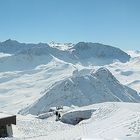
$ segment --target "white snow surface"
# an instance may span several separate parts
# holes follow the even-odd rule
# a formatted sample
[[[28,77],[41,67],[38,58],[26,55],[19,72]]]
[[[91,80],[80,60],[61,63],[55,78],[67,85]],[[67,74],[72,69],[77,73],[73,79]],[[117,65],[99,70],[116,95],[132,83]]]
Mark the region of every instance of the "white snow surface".
[[[0,119],[7,118],[8,117],[12,117],[14,115],[10,114],[6,114],[5,112],[0,112]]]
[[[42,96],[45,91],[49,90],[50,87],[56,82],[66,78],[66,77],[70,76],[75,68],[70,64],[68,64],[55,58],[47,64],[43,64],[36,67],[35,69],[22,71],[15,71],[1,72],[0,75],[0,106],[1,110],[8,110],[11,112],[16,113],[22,108],[32,103],[37,99]]]
[[[28,107],[20,111],[21,114],[32,114],[36,115],[44,112],[49,110],[51,108],[49,107],[62,106],[73,106],[71,105],[78,106],[83,106],[92,104],[97,103],[112,101],[133,102],[140,102],[140,94],[133,90],[127,87],[122,85],[109,71],[109,70],[105,68],[101,68],[94,72],[86,75],[74,76],[70,77],[55,84],[46,92],[44,96],[43,96],[34,103]]]
[[[1,53],[0,54],[0,58],[11,56],[11,54]]]
[[[140,56],[136,56],[138,57],[134,57],[134,58],[132,57],[129,62],[124,63],[116,62],[112,64],[106,66],[114,75],[120,82],[138,91],[139,93],[140,91]]]
[[[10,39],[0,43],[0,110],[7,114],[17,114],[17,124],[18,125],[13,125],[14,138],[4,138],[7,139],[21,139],[56,140],[54,139],[63,140],[136,140],[140,140],[140,106],[139,102],[140,82],[140,55],[139,51],[129,51],[126,53],[116,48],[110,46],[97,43],[89,43],[81,42],[75,45],[70,43],[61,44],[52,42],[48,44],[46,43],[31,44],[21,43]],[[57,105],[61,105],[64,104],[63,110],[60,111],[62,117],[62,121],[55,121],[56,118],[53,112],[47,112],[51,107],[55,108]],[[71,122],[76,120],[80,123],[74,125],[67,123],[67,120]],[[19,110],[25,116],[18,114]],[[40,114],[40,117],[35,115]],[[63,121],[64,117],[66,121]],[[42,114],[42,119],[40,119]]]
[[[58,140],[80,140],[88,139],[117,140],[134,140],[132,139],[138,140],[140,137],[140,104],[136,103],[124,103],[120,102],[116,103],[107,102],[105,103],[95,104],[93,105],[81,107],[75,107],[75,109],[71,109],[68,111],[63,110],[63,111],[62,115],[66,115],[71,113],[71,118],[80,117],[81,117],[81,113],[78,117],[79,112],[88,110],[92,110],[92,114],[90,118],[82,121],[76,125],[67,124],[60,121],[55,122],[55,116],[52,116],[46,119],[39,119],[35,118],[32,116],[22,116],[18,115],[17,118],[17,126],[13,126],[14,130],[14,136],[15,138],[24,139],[45,140],[45,139]]]

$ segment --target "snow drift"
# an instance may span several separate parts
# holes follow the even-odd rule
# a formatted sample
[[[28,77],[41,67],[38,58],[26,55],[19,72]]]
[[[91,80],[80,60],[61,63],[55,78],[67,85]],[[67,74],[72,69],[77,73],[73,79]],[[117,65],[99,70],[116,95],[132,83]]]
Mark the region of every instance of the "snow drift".
[[[61,121],[64,123],[75,125],[84,120],[89,119],[91,118],[92,114],[95,110],[93,109],[94,110],[91,109],[89,110],[81,110],[71,111],[66,113],[61,117]]]

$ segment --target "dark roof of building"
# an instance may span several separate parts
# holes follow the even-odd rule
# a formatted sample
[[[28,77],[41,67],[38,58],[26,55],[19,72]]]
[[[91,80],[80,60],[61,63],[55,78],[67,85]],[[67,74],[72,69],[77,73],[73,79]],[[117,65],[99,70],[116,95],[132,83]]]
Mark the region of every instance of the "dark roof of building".
[[[2,112],[0,112],[0,126],[4,125],[15,124],[16,126],[16,115],[9,115]]]

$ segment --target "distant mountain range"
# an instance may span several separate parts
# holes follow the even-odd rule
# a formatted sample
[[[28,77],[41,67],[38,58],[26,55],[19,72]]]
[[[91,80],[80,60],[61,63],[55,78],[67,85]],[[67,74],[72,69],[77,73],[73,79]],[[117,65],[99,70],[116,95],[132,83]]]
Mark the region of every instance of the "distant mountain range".
[[[95,65],[103,65],[112,63],[114,61],[118,60],[122,62],[126,62],[129,61],[130,57],[128,54],[118,48],[117,48],[110,46],[97,43],[80,42],[76,44],[75,45],[70,43],[66,44],[54,43],[54,42],[49,45],[46,43],[40,43],[36,44],[30,43],[31,44],[22,43],[18,43],[20,42],[13,40],[9,39],[5,41],[0,43],[0,52],[3,53],[12,54],[12,56],[0,59],[0,67],[1,67],[5,70],[10,70],[14,70],[29,69],[34,68],[38,65],[41,64],[45,64],[49,62],[53,57],[55,57],[66,62],[75,64],[76,63],[80,63],[84,65],[90,65],[88,64]],[[35,61],[37,57],[38,61]],[[18,62],[21,62],[19,65]]]

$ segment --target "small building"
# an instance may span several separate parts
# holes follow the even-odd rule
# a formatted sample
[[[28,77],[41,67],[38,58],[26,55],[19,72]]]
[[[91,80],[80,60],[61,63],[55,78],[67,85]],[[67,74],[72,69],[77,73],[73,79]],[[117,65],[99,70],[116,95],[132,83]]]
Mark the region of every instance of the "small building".
[[[16,115],[9,115],[2,112],[0,112],[0,137],[12,137],[13,135],[12,124],[15,124],[16,126]]]

